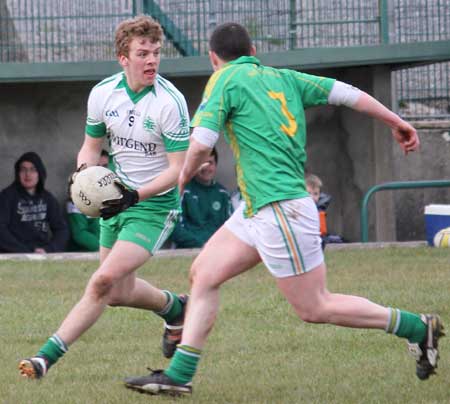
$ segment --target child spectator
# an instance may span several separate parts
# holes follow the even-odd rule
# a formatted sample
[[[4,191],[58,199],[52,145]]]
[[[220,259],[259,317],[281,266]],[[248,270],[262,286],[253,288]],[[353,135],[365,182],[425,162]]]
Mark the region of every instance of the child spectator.
[[[320,231],[322,239],[327,235],[326,210],[332,198],[329,195],[321,193],[321,191],[323,184],[320,178],[313,174],[308,174],[305,179],[307,192],[309,192],[317,207],[319,211],[320,227]],[[322,201],[320,200],[322,195]],[[325,199],[327,202],[325,205]]]
[[[320,231],[322,239],[322,247],[325,248],[325,245],[331,243],[341,243],[346,242],[343,237],[333,234],[329,234],[327,226],[327,221],[326,219],[327,215],[326,210],[327,210],[332,199],[330,195],[325,193],[321,191],[323,184],[321,179],[317,176],[313,174],[308,174],[305,178],[306,186],[307,190],[310,194],[316,204],[319,213],[320,225]]]

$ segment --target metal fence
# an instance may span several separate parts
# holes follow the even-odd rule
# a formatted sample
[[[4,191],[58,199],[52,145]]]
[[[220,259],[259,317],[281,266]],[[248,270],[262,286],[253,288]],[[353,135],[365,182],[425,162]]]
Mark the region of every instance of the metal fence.
[[[392,37],[395,42],[403,43],[407,42],[428,41],[450,39],[450,30],[449,26],[450,20],[450,0],[394,0],[389,7],[392,12],[393,26]]]
[[[378,0],[367,1],[363,4],[358,0],[230,0],[226,1],[210,0],[161,0],[156,7],[154,1],[144,1],[144,5],[150,13],[157,16],[161,11],[185,33],[185,38],[190,41],[199,54],[207,54],[207,42],[208,32],[218,24],[229,21],[235,21],[246,26],[259,52],[280,51],[305,47],[334,47],[364,45],[372,45],[380,43],[380,26],[381,22],[378,6]]]
[[[245,25],[253,38],[259,52],[274,52],[292,49],[316,47],[342,47],[388,43],[401,43],[450,39],[450,0],[226,0],[109,0],[0,0],[0,63],[17,62],[31,63],[74,62],[115,60],[113,41],[114,29],[118,22],[139,13],[151,14],[163,24],[167,40],[162,56],[171,57],[207,54],[207,35],[216,25],[226,21],[236,21]],[[443,63],[402,70],[394,73],[395,93],[399,103],[399,112],[406,117],[417,119],[431,116],[438,118],[450,116],[449,87],[450,63]]]
[[[26,62],[30,63],[49,62],[67,62],[113,60],[115,56],[112,44],[114,29],[120,20],[130,17],[135,13],[133,0],[100,1],[96,0],[0,0],[0,62]]]
[[[407,119],[415,120],[450,119],[450,63],[437,63],[429,65],[407,68],[394,72],[394,89],[397,102],[398,112]],[[411,42],[445,40],[450,39],[450,1],[446,0],[420,1],[396,0],[392,15],[395,20],[394,27],[390,37],[394,37],[396,42]]]
[[[450,120],[450,63],[436,63],[433,64],[405,69],[394,72],[394,86],[396,98],[397,112],[403,117],[410,120]]]
[[[0,62],[4,63],[22,61],[26,62],[83,61],[114,60],[112,41],[114,29],[119,21],[140,12],[149,13],[163,23],[169,44],[165,57],[177,57],[188,55],[206,54],[208,33],[218,24],[227,21],[240,22],[248,28],[260,52],[280,51],[308,47],[343,47],[363,45],[374,45],[385,42],[396,43],[450,38],[450,0],[226,0],[159,0],[0,0]]]

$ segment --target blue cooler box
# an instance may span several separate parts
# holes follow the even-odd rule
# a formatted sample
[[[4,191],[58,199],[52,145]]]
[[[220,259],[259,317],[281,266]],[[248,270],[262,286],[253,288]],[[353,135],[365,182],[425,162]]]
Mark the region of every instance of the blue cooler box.
[[[435,235],[439,231],[444,228],[450,227],[450,205],[433,204],[425,206],[425,222],[426,238],[429,246],[434,246],[433,240]]]

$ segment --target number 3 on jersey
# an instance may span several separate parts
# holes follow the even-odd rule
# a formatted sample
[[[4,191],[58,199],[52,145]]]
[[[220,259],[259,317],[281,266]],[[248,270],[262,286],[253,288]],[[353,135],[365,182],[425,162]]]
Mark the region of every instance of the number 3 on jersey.
[[[291,137],[295,136],[297,129],[297,124],[293,115],[288,109],[286,98],[284,93],[280,92],[268,91],[269,97],[275,100],[278,100],[281,104],[281,111],[283,115],[287,118],[289,125],[281,124],[280,129],[287,135]]]

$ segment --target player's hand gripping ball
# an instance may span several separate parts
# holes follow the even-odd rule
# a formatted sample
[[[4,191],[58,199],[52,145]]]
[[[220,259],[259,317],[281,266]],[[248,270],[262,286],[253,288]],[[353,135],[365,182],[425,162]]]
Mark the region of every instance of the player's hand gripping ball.
[[[114,181],[114,185],[120,190],[120,196],[103,200],[102,206],[100,210],[100,214],[103,219],[107,220],[121,212],[136,204],[139,200],[139,195],[137,191],[129,188],[122,183],[117,177]]]
[[[109,200],[115,200],[121,198],[122,194],[115,182],[118,178],[116,174],[107,168],[100,166],[91,166],[87,168],[80,167],[71,177],[72,182],[69,186],[70,196],[73,202],[80,211],[86,215],[92,217],[100,217],[104,201]]]

